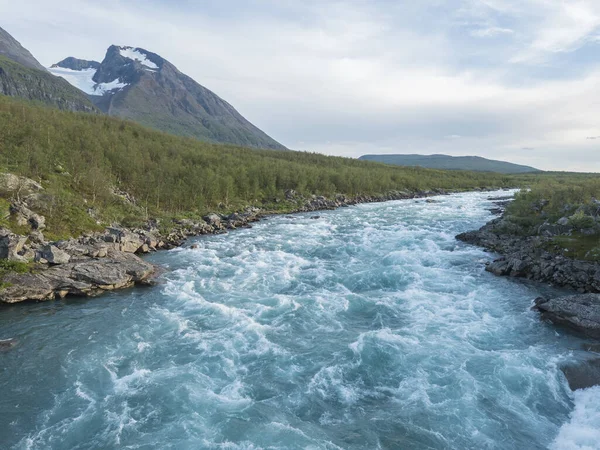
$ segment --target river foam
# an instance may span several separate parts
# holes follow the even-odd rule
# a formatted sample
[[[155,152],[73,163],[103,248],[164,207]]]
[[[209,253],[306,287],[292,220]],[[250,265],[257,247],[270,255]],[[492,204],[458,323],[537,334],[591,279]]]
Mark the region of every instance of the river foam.
[[[168,269],[157,286],[111,294],[98,299],[65,301],[7,308],[0,319],[2,337],[16,337],[21,345],[3,355],[0,418],[9,425],[0,430],[0,441],[8,448],[89,449],[93,448],[352,449],[372,448],[541,449],[595,448],[599,420],[597,388],[571,393],[560,370],[561,364],[577,359],[583,341],[544,324],[530,308],[533,299],[549,288],[490,275],[482,264],[494,256],[454,240],[454,236],[489,221],[490,193],[469,193],[435,198],[435,203],[413,200],[364,205],[321,213],[316,221],[307,214],[270,218],[249,229],[195,239],[198,249],[182,248],[154,255],[150,258]]]

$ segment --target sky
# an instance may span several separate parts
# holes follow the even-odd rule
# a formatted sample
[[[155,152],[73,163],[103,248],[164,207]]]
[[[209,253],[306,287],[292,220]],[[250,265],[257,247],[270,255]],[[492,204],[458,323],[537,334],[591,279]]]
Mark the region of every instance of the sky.
[[[157,53],[236,107],[241,114],[288,148],[353,157],[376,153],[401,153],[475,155],[530,165],[547,170],[600,171],[600,0],[227,0],[211,1],[173,0],[22,0],[0,0],[0,24],[47,66],[68,56],[101,61],[110,44],[137,46]]]

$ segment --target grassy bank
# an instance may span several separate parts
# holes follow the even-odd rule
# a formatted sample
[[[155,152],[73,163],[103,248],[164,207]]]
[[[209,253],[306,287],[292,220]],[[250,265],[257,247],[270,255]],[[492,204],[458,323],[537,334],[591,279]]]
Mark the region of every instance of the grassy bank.
[[[534,178],[529,190],[524,190],[516,196],[515,201],[507,208],[507,218],[511,224],[515,225],[515,233],[532,236],[537,235],[548,237],[549,241],[544,243],[544,247],[554,253],[562,254],[571,258],[592,261],[600,261],[600,174],[578,174],[556,173]]]

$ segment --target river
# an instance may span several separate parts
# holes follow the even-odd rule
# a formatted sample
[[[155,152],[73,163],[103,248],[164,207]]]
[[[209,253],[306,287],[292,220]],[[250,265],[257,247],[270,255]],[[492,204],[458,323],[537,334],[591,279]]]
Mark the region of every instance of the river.
[[[327,212],[271,217],[248,229],[192,239],[198,249],[182,248],[154,254],[147,259],[165,268],[157,286],[112,293],[98,298],[14,305],[0,309],[0,339],[15,338],[18,346],[0,354],[0,448],[31,449],[296,449],[594,449],[600,440],[600,391],[595,388],[571,393],[559,365],[581,358],[583,340],[543,323],[529,307],[536,296],[557,294],[552,288],[494,276],[484,271],[484,263],[494,256],[455,240],[455,234],[480,227],[491,218],[489,197],[498,193],[467,193],[433,198],[435,203],[413,200],[360,205]]]

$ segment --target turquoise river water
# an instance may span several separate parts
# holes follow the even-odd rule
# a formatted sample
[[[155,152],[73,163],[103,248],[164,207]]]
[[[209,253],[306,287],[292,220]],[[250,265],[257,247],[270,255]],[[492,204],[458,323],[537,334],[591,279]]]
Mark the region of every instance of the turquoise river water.
[[[571,393],[559,366],[582,357],[583,340],[543,323],[530,308],[534,297],[558,293],[547,287],[494,276],[484,271],[484,263],[494,256],[455,240],[455,234],[479,227],[491,218],[489,193],[467,193],[435,198],[438,203],[410,200],[364,205],[319,213],[267,218],[250,229],[192,239],[198,249],[183,248],[154,254],[149,260],[166,268],[157,286],[113,293],[98,298],[15,305],[0,309],[0,339],[17,338],[18,346],[0,354],[0,449],[297,449],[600,449],[600,387]]]

